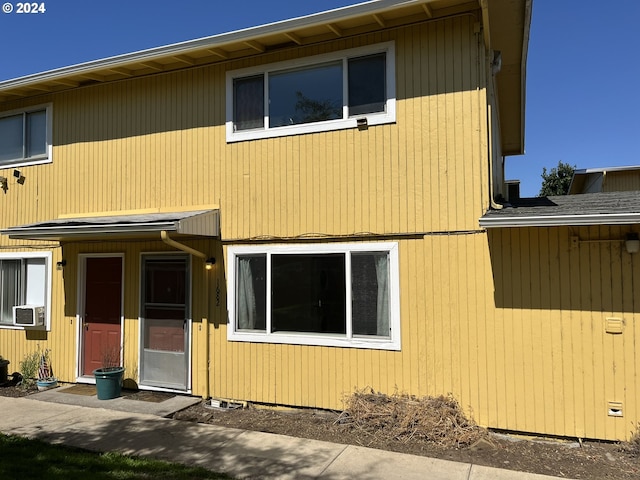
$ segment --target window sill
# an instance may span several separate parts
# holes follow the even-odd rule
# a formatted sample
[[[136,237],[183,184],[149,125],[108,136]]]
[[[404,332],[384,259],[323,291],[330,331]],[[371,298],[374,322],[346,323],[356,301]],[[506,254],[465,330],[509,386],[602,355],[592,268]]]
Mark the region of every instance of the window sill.
[[[292,332],[273,334],[250,332],[230,332],[226,338],[230,341],[276,344],[284,344],[310,346],[320,346],[382,350],[401,351],[399,339],[355,337],[348,339],[345,337],[338,337],[327,334],[308,334]]]
[[[9,160],[0,162],[0,169],[9,168],[14,168],[44,164],[53,162],[49,156],[45,156],[43,157],[34,157],[27,159],[23,159]]]
[[[0,323],[0,330],[7,330],[30,331],[50,331],[50,329],[44,325],[36,326],[16,326],[12,324],[8,324]]]
[[[358,119],[366,118],[368,127],[379,125],[396,123],[395,111],[387,113],[381,113],[365,114],[344,119],[308,124],[303,124],[266,129],[262,129],[239,131],[234,132],[232,122],[228,122],[226,126],[227,130],[226,143],[231,143],[251,140],[273,138],[312,133],[317,133],[358,128]]]

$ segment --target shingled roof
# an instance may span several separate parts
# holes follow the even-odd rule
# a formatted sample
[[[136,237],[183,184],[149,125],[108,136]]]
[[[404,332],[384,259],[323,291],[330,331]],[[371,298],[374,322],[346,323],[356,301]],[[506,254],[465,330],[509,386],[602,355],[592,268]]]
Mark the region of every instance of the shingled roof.
[[[640,191],[627,191],[623,192],[613,192],[531,198],[524,198],[505,205],[502,209],[490,210],[479,220],[480,226],[487,228],[508,227],[587,225],[640,224]]]

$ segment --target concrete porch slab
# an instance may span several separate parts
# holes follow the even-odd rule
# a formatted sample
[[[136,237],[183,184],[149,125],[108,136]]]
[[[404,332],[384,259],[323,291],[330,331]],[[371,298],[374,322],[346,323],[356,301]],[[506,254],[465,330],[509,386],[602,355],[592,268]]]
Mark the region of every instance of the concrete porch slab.
[[[29,396],[29,399],[62,404],[106,409],[139,414],[149,414],[161,417],[166,417],[200,402],[202,398],[179,394],[160,402],[153,402],[138,400],[134,400],[125,396],[108,400],[99,400],[96,395],[89,396],[85,395],[78,395],[64,392],[72,386],[61,387],[37,393]]]

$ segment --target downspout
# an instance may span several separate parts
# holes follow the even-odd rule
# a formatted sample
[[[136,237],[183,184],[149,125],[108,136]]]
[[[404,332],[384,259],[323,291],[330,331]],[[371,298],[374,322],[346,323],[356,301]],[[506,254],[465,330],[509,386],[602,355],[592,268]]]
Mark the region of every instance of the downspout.
[[[501,210],[503,206],[495,201],[495,197],[494,192],[495,192],[494,175],[494,160],[493,131],[491,117],[494,113],[490,103],[489,108],[491,112],[487,111],[487,126],[488,146],[487,150],[489,165],[489,193],[490,209]],[[491,93],[493,98],[493,84]],[[493,75],[491,78],[491,82],[493,82]]]
[[[489,47],[491,46],[489,32],[488,0],[480,0],[480,5],[482,12],[483,24],[481,28],[481,35],[477,35],[478,57],[478,62],[484,69],[482,76],[486,81],[485,89],[486,91],[485,100],[487,107],[486,114],[488,167],[489,209],[501,210],[503,206],[495,201],[494,192],[495,191],[493,154],[494,154],[494,144],[492,117],[495,113],[492,108],[497,106],[497,102],[494,102],[495,96],[495,75],[493,65],[494,65],[493,50]],[[485,53],[481,57],[485,60],[480,62],[481,52]]]
[[[203,334],[205,338],[205,356],[207,364],[205,379],[205,399],[210,398],[210,361],[209,356],[210,352],[209,325],[209,321],[211,317],[210,313],[209,284],[209,276],[207,271],[205,271],[205,285],[206,321],[202,322],[204,333]],[[161,233],[161,238],[164,243],[177,249],[206,260],[209,257],[204,253],[176,241],[169,237],[168,231],[162,230]]]
[[[161,234],[161,238],[164,243],[171,246],[175,248],[191,254],[203,259],[207,260],[207,255],[186,245],[180,243],[170,238],[168,232],[162,229]]]

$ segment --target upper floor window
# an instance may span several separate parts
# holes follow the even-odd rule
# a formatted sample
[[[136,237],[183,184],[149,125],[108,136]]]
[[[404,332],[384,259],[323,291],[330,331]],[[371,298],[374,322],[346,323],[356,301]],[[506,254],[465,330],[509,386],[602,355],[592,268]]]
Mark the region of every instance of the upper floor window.
[[[51,161],[51,106],[40,106],[25,110],[0,113],[0,167],[16,166]]]
[[[50,301],[51,252],[24,252],[22,253],[12,253],[0,254],[0,326],[16,326],[14,307],[28,306],[44,307],[44,311],[47,312]]]
[[[333,130],[356,127],[358,118],[366,117],[369,125],[395,122],[395,63],[393,43],[385,43],[292,61],[228,72],[227,77],[227,142]]]

